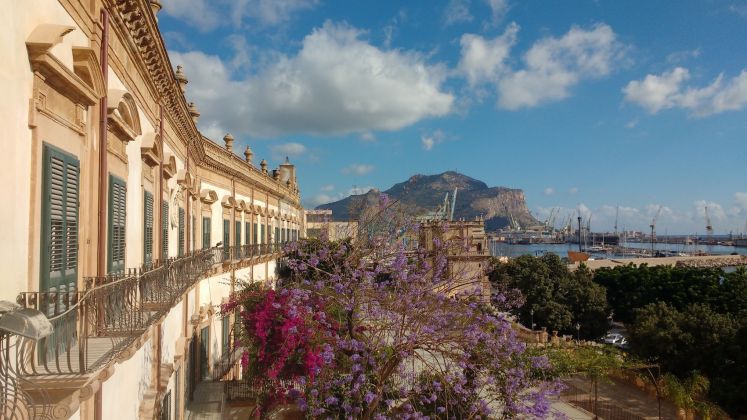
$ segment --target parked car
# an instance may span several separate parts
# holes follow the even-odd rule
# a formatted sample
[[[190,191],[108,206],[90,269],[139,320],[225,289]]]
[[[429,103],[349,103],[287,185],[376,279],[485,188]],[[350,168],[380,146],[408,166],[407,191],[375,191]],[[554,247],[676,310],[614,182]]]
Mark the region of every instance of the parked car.
[[[609,333],[603,337],[601,341],[604,343],[609,344],[616,344],[620,341],[625,339],[625,337],[618,333]]]

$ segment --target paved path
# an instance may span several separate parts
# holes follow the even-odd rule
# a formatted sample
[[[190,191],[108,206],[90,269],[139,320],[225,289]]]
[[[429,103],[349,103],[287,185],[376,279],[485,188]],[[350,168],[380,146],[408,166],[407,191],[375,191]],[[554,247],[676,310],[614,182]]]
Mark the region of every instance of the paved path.
[[[611,412],[617,413],[613,418],[638,418],[654,420],[658,420],[658,406],[656,397],[648,394],[633,386],[619,380],[601,380],[598,386],[598,407],[607,409]],[[576,376],[563,381],[570,387],[560,399],[567,401],[579,401],[584,408],[591,408],[589,402],[594,396],[589,394],[590,382],[587,378]],[[666,401],[662,401],[662,419],[676,419],[676,409],[672,404]]]

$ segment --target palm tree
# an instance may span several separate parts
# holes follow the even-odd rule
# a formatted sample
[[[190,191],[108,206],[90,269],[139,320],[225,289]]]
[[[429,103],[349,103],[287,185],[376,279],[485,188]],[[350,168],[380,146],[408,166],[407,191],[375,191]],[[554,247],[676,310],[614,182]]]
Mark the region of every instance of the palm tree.
[[[717,405],[705,400],[705,396],[709,389],[710,385],[708,378],[694,371],[690,377],[683,379],[671,374],[666,374],[662,376],[662,380],[664,387],[664,393],[678,409],[678,419],[693,420],[696,413],[705,420],[729,418]]]

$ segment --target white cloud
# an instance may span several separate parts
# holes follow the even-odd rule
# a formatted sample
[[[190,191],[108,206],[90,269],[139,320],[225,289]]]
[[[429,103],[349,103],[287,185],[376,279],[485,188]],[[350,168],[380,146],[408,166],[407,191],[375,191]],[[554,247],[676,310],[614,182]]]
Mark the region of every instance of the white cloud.
[[[553,195],[555,192],[554,188],[550,187],[546,187],[543,192],[544,195],[547,196]]]
[[[428,151],[432,150],[435,145],[444,141],[446,137],[445,133],[439,129],[429,133],[425,134],[421,136],[421,144],[424,150]]]
[[[365,175],[373,171],[375,167],[373,165],[363,164],[351,164],[340,171],[344,174],[361,175]]]
[[[421,143],[424,150],[428,151],[432,150],[433,147],[435,143],[434,139],[431,137],[422,136],[424,137],[421,137]]]
[[[740,74],[725,82],[722,73],[710,84],[702,88],[684,87],[684,83],[690,79],[690,73],[686,68],[677,67],[672,70],[658,75],[649,74],[644,79],[639,81],[635,80],[628,83],[623,90],[627,101],[641,106],[651,114],[655,114],[662,110],[676,108],[688,110],[693,116],[702,117],[723,112],[741,110],[747,106],[747,69],[742,70]]]
[[[371,142],[375,141],[377,139],[376,138],[375,134],[369,131],[365,131],[361,133],[360,133],[359,137],[362,141]]]
[[[217,27],[222,19],[214,3],[209,0],[163,0],[162,4],[164,12],[177,19],[185,21],[186,23],[203,31],[208,31]]]
[[[272,153],[274,159],[281,159],[287,156],[290,157],[297,157],[307,153],[307,148],[302,144],[294,142],[269,146]]]
[[[488,26],[493,26],[499,23],[503,18],[507,12],[509,8],[509,4],[508,0],[485,0],[491,10],[491,18]]]
[[[747,214],[747,192],[736,192],[734,195],[734,200],[736,205],[740,208]]]
[[[569,194],[574,195],[578,193],[579,192],[579,188],[577,187],[572,187],[568,190]]]
[[[224,22],[230,22],[236,27],[240,27],[246,18],[263,25],[276,25],[290,20],[295,13],[315,7],[319,0],[162,0],[164,12],[177,19],[181,19],[191,26],[203,31],[213,30]]]
[[[624,57],[625,47],[617,41],[615,33],[608,25],[598,24],[588,29],[574,26],[560,38],[549,37],[536,41],[523,56],[524,68],[514,69],[508,63],[511,49],[516,42],[519,26],[512,22],[502,35],[491,40],[478,35],[466,34],[461,37],[462,48],[458,71],[466,77],[471,88],[481,84],[489,84],[494,86],[498,94],[498,106],[510,110],[536,106],[569,97],[571,88],[584,80],[601,78],[610,74],[616,61]]]
[[[742,3],[744,4],[734,4],[730,5],[729,10],[734,13],[742,17],[743,18],[747,19],[747,3]]]
[[[324,192],[330,192],[334,190],[335,188],[336,187],[332,184],[328,184],[321,187],[320,190]]]
[[[352,195],[363,195],[375,187],[367,186],[360,187],[354,186],[346,191],[333,194],[323,193],[317,194],[306,200],[307,206],[314,207],[323,204],[325,204],[341,200]],[[323,186],[322,190],[326,192],[330,191],[325,191]]]
[[[469,85],[473,87],[482,83],[497,83],[507,70],[505,63],[509,56],[511,48],[515,44],[519,27],[516,23],[511,23],[502,35],[490,40],[474,34],[464,34],[461,38],[461,57],[457,70],[466,77]]]
[[[690,59],[699,57],[701,53],[701,48],[694,48],[696,49],[688,50],[678,51],[671,53],[667,55],[666,60],[669,63],[679,63]]]
[[[563,99],[570,95],[570,89],[585,79],[594,79],[606,76],[612,72],[614,62],[622,57],[624,50],[623,46],[616,40],[616,35],[607,24],[598,24],[588,30],[575,26],[560,38],[550,37],[537,41],[525,54],[523,58],[526,67],[501,78],[498,84],[499,99],[498,103],[500,107],[511,110],[534,106]]]
[[[362,39],[363,32],[347,25],[327,22],[306,36],[297,55],[289,57],[282,55],[257,73],[240,80],[232,80],[226,65],[217,57],[199,52],[170,52],[173,64],[183,64],[189,80],[187,96],[196,103],[202,113],[200,126],[216,125],[230,130],[234,133],[268,137],[287,133],[338,134],[376,130],[398,130],[426,118],[446,115],[451,111],[454,97],[441,89],[447,73],[441,65],[428,65],[424,56],[414,52],[378,49]]]
[[[443,20],[445,25],[449,25],[470,22],[474,19],[469,10],[470,0],[450,0],[443,12]]]
[[[726,218],[726,213],[721,205],[717,203],[711,201],[703,200],[699,200],[694,203],[695,211],[697,216],[701,217],[701,221],[702,219],[705,224],[706,210],[706,206],[707,208],[708,215],[712,221],[724,221]]]

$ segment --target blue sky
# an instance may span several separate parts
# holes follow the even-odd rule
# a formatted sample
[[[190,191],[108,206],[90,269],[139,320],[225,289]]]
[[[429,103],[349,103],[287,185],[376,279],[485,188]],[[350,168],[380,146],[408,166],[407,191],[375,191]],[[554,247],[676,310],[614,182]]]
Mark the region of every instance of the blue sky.
[[[342,198],[352,191],[375,187],[384,189],[417,173],[432,174],[454,169],[490,184],[524,189],[531,212],[543,219],[553,207],[561,207],[561,216],[580,209],[597,230],[611,229],[619,205],[621,227],[646,230],[653,214],[662,206],[658,230],[673,233],[704,232],[704,207],[708,206],[716,233],[743,232],[747,218],[747,0],[625,1],[412,0],[408,1],[259,0],[164,0],[159,19],[173,65],[182,64],[189,81],[187,96],[202,112],[199,127],[218,142],[227,131],[233,133],[239,154],[249,144],[258,160],[266,158],[273,167],[288,155],[297,166],[305,206]]]

